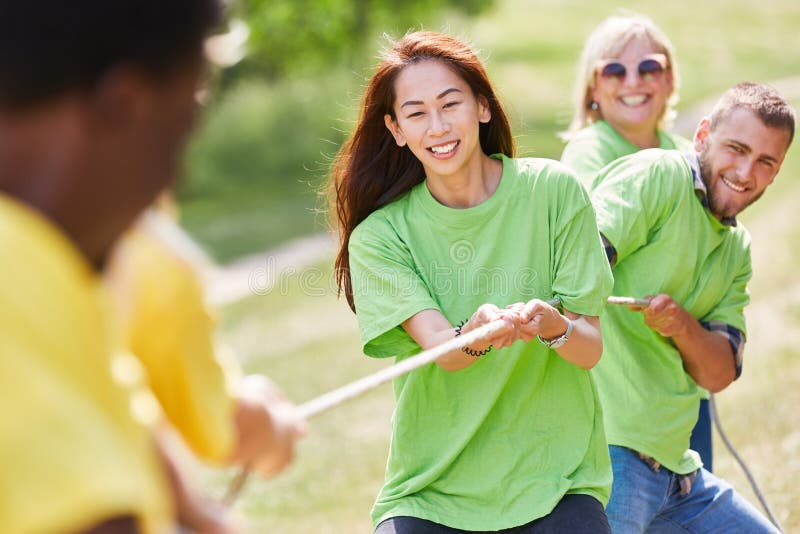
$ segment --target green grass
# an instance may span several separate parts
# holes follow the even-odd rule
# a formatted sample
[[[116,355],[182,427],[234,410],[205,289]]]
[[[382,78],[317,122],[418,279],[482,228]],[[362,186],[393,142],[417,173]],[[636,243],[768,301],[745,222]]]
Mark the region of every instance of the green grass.
[[[220,163],[208,162],[204,181],[184,192],[185,221],[219,257],[230,258],[323,226],[312,210],[318,204],[313,192],[324,172],[327,157],[353,117],[362,75],[341,72],[301,91],[289,81],[274,87],[242,87],[215,107],[195,151],[236,144],[240,125],[261,138],[243,147],[229,146],[231,162],[240,164],[242,176],[229,176]],[[796,141],[774,186],[742,219],[753,235],[754,277],[751,286],[753,303],[748,309],[749,335],[743,377],[717,397],[724,425],[742,455],[747,460],[787,532],[800,531],[800,483],[800,419],[795,408],[800,404],[800,366],[797,361],[800,338],[800,288],[795,269],[800,261],[800,184],[800,145]],[[248,519],[250,533],[345,533],[370,532],[369,510],[383,479],[393,401],[390,386],[384,387],[312,420],[291,469],[271,481],[251,481],[236,507]],[[478,19],[448,18],[448,31],[468,38],[482,50],[495,85],[507,105],[522,155],[558,157],[562,148],[554,133],[568,124],[574,64],[586,33],[613,9],[606,3],[506,0]],[[221,310],[221,337],[239,352],[247,370],[272,376],[295,402],[301,402],[388,365],[361,355],[354,316],[331,290],[329,261],[311,273],[320,279],[292,277],[286,287]],[[743,79],[768,80],[799,74],[800,6],[795,0],[721,2],[717,0],[679,8],[653,1],[624,4],[653,17],[672,38],[678,50],[683,78],[681,111]],[[755,503],[746,481],[720,442],[715,442],[716,471]],[[231,473],[209,470],[202,477],[212,491],[222,495]],[[272,158],[276,151],[294,152],[297,163],[287,161]],[[444,28],[442,21],[426,21],[425,28]],[[274,163],[281,173],[264,170]],[[217,186],[230,180],[229,191]],[[317,116],[300,118],[306,111]]]
[[[242,81],[209,107],[199,131],[189,148],[186,167],[187,176],[179,191],[183,222],[219,261],[227,261],[251,252],[273,247],[288,239],[321,230],[326,221],[315,213],[321,205],[319,196],[331,158],[344,137],[343,130],[349,127],[342,117],[348,113],[331,95],[328,87],[337,87],[337,97],[345,98],[350,81],[334,70],[315,79],[289,80],[272,85],[257,81]]]

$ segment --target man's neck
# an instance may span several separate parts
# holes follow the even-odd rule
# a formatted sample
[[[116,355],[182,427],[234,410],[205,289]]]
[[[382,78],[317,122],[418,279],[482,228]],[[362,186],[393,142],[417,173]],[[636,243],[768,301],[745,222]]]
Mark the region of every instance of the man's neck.
[[[85,221],[92,218],[85,201],[87,181],[83,178],[87,173],[84,163],[84,156],[87,143],[81,131],[81,118],[77,105],[66,98],[22,111],[5,112],[0,109],[0,190],[37,211],[59,228],[76,246],[92,265],[98,267],[102,264],[107,248],[88,229]]]

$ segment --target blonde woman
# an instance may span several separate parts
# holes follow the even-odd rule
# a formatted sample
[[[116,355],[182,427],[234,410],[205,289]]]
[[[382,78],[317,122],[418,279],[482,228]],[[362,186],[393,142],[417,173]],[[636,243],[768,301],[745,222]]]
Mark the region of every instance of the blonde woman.
[[[642,149],[653,148],[688,150],[691,146],[687,140],[666,131],[675,115],[674,107],[678,99],[679,78],[678,67],[673,47],[666,35],[649,19],[640,15],[607,17],[589,36],[581,56],[575,94],[575,113],[569,129],[563,136],[568,142],[560,160],[575,170],[585,185],[589,188],[598,170],[614,160]]]

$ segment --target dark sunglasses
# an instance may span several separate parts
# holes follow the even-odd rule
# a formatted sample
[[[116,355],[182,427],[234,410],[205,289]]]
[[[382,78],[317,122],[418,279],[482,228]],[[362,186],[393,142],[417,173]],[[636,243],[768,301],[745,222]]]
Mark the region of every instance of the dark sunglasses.
[[[637,68],[639,75],[643,78],[647,76],[657,76],[663,73],[666,69],[665,62],[655,58],[647,58],[640,61]],[[625,65],[618,61],[610,61],[603,64],[598,73],[604,78],[611,79],[623,80],[627,73],[627,69]]]

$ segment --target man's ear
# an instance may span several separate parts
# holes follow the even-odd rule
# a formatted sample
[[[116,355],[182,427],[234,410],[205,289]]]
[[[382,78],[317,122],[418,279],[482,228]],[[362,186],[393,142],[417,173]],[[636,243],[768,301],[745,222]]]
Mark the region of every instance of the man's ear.
[[[699,123],[694,135],[694,148],[697,153],[701,153],[706,144],[708,136],[710,132],[710,117],[704,117]]]
[[[405,146],[407,142],[406,138],[397,124],[396,120],[389,114],[385,114],[384,119],[386,127],[390,132],[394,138],[396,143],[400,147]]]
[[[491,119],[491,110],[487,98],[482,95],[479,95],[477,100],[479,113],[478,114],[479,122],[484,123],[488,123]]]
[[[89,91],[87,95],[88,103],[97,120],[112,126],[122,126],[132,124],[142,119],[153,106],[153,100],[157,93],[156,82],[147,74],[140,69],[133,66],[122,65],[113,67],[98,80]]]

